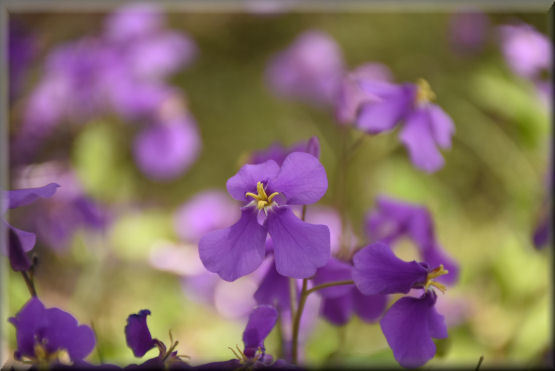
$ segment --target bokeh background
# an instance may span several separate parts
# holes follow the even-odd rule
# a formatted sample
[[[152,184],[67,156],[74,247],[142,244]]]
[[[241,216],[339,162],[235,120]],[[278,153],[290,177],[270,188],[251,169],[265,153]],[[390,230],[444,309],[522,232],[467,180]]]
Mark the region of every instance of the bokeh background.
[[[47,306],[58,306],[72,313],[81,323],[94,323],[98,349],[87,359],[122,364],[138,361],[126,346],[123,329],[128,315],[146,307],[152,311],[149,323],[153,335],[167,342],[170,328],[181,353],[189,355],[194,363],[234,358],[227,347],[239,344],[257,278],[242,279],[232,284],[220,282],[209,300],[192,287],[190,276],[200,272],[198,265],[172,265],[168,261],[195,261],[196,244],[181,237],[175,215],[183,204],[205,189],[225,192],[225,180],[235,173],[252,151],[264,149],[277,141],[287,146],[316,135],[321,142],[321,159],[331,180],[337,175],[341,144],[338,126],[329,107],[321,107],[274,94],[264,74],[273,55],[289,46],[304,30],[322,30],[337,42],[348,70],[370,61],[386,64],[397,82],[426,78],[436,93],[438,103],[454,120],[456,129],[451,150],[444,152],[446,166],[432,175],[413,167],[395,132],[366,137],[347,168],[344,206],[357,237],[364,242],[363,217],[374,205],[376,195],[382,194],[426,205],[433,216],[439,241],[461,266],[460,282],[445,293],[440,311],[448,317],[449,339],[438,344],[438,355],[425,366],[475,365],[483,354],[485,366],[509,364],[530,366],[544,363],[552,348],[551,247],[537,251],[531,242],[534,230],[547,205],[551,128],[549,107],[532,82],[514,73],[503,56],[498,25],[526,22],[545,35],[548,31],[547,13],[479,13],[485,21],[477,47],[456,41],[456,20],[462,12],[308,12],[251,8],[233,11],[164,11],[164,28],[185,35],[196,46],[194,59],[165,76],[164,84],[180,91],[178,105],[194,119],[199,136],[198,156],[170,179],[157,179],[140,170],[133,155],[134,138],[147,123],[104,112],[79,113],[60,123],[33,147],[35,153],[20,160],[15,147],[31,97],[45,74],[45,61],[56,47],[87,37],[101,37],[110,10],[69,12],[42,11],[10,12],[10,36],[16,33],[31,46],[26,63],[18,63],[17,91],[10,92],[9,117],[10,151],[9,190],[64,178],[79,196],[86,198],[93,223],[78,223],[68,202],[72,195],[59,196],[10,213],[11,224],[39,233],[35,252],[40,258],[36,278],[39,294]],[[365,324],[355,317],[344,329],[317,318],[306,333],[305,362],[314,365],[397,365],[377,324]],[[29,297],[21,277],[11,273],[2,296],[6,314],[14,315]],[[10,358],[16,342],[13,327],[3,325],[3,360]],[[336,207],[337,183],[330,181],[328,193],[318,204]],[[266,343],[270,353],[277,352],[278,336],[274,332]],[[405,258],[411,258],[413,246],[407,241],[400,249]],[[83,89],[87,89],[87,73],[95,74],[83,68]],[[354,141],[362,134],[354,129],[348,133]],[[317,316],[316,310],[304,315]]]

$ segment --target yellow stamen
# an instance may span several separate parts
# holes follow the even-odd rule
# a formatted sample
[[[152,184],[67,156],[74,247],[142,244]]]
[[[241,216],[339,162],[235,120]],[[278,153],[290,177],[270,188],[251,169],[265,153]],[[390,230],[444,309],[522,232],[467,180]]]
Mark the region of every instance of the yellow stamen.
[[[257,184],[257,195],[251,192],[247,192],[244,196],[253,198],[256,203],[258,209],[260,210],[264,209],[266,212],[266,208],[272,205],[274,198],[280,193],[275,192],[268,196],[264,188],[263,183],[259,181]]]
[[[442,276],[449,273],[446,269],[445,270],[442,264],[441,265],[430,272],[428,273],[425,285],[424,284],[424,289],[426,290],[431,286],[433,286],[440,290],[444,294],[446,290],[446,287],[442,284],[433,280],[436,278]]]
[[[423,104],[427,103],[436,99],[436,96],[427,80],[421,78],[417,80],[417,86],[416,103],[419,104]]]

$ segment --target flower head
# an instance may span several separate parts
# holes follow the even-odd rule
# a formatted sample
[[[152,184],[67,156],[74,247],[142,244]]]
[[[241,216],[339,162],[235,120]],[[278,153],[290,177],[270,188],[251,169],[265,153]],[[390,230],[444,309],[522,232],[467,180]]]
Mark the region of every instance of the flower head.
[[[199,242],[199,255],[204,265],[208,270],[219,274],[222,279],[232,281],[255,270],[262,262],[265,256],[265,243],[268,233],[272,239],[277,273],[294,278],[307,278],[314,274],[317,268],[326,264],[330,254],[330,239],[328,227],[321,225],[315,225],[304,222],[296,217],[290,207],[292,205],[307,205],[318,201],[327,191],[327,179],[325,169],[315,157],[306,153],[294,152],[286,157],[281,167],[273,160],[254,165],[244,165],[226,184],[228,192],[233,198],[244,203],[239,221],[227,229],[213,231],[205,235]],[[265,219],[262,225],[258,222],[259,215]]]
[[[83,360],[93,349],[95,345],[95,338],[92,329],[85,325],[78,325],[77,321],[72,315],[57,308],[46,308],[38,298],[31,298],[16,315],[8,320],[16,327],[17,348],[13,357],[19,360],[27,359],[37,364],[49,365],[55,362],[66,361],[67,356],[74,363]]]

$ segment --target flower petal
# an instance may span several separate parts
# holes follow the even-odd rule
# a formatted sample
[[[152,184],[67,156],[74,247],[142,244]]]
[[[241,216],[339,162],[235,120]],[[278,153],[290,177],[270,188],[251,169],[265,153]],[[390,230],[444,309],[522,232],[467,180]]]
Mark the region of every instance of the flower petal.
[[[435,141],[439,147],[444,148],[451,148],[451,138],[455,131],[455,127],[453,122],[450,116],[442,110],[439,106],[431,103],[428,107],[428,111],[432,133]]]
[[[423,365],[435,355],[436,349],[434,342],[432,340],[432,335],[446,335],[446,330],[444,320],[442,324],[443,317],[436,312],[434,306],[435,301],[432,293],[426,293],[421,298],[407,297],[401,298],[389,309],[380,322],[381,327],[387,341],[393,352],[395,359],[404,367],[418,367]]]
[[[274,192],[278,192],[286,197],[287,204],[294,205],[298,204],[303,205],[315,203],[326,193],[328,185],[326,172],[323,166],[317,158],[307,153],[299,152],[293,152],[286,157],[277,176],[269,181],[268,187]]]
[[[258,224],[256,211],[252,208],[247,208],[242,211],[240,219],[237,223],[228,228],[213,231],[203,236],[199,242],[199,252],[200,258],[204,266],[210,271],[216,273],[223,279],[227,281],[233,281],[238,278],[254,271],[263,262],[265,255],[265,249],[266,231],[262,226]]]
[[[235,175],[228,179],[226,185],[228,193],[235,199],[239,201],[247,201],[248,199],[245,195],[245,193],[250,192],[256,193],[257,182],[266,182],[270,179],[275,177],[279,172],[279,166],[274,160],[269,160],[259,164],[247,164],[241,167],[241,168]]]
[[[319,285],[324,283],[336,281],[351,280],[352,278],[352,266],[346,263],[333,258],[328,261],[327,265],[319,269],[313,279],[314,285]],[[318,290],[319,294],[326,298],[334,298],[346,295],[352,290],[353,286],[351,285],[340,285]]]
[[[31,298],[14,317],[9,318],[9,322],[13,324],[16,329],[16,335],[17,345],[16,358],[19,358],[23,356],[34,357],[34,351],[35,333],[37,329],[47,327],[47,320],[45,316],[45,308],[41,301],[37,298]]]
[[[22,189],[7,191],[8,199],[8,207],[11,209],[20,207],[25,206],[35,201],[40,198],[48,198],[52,197],[55,193],[59,185],[55,183],[50,183],[42,187]]]
[[[357,290],[352,288],[352,294],[353,308],[356,314],[363,320],[367,322],[375,322],[382,314],[385,310],[387,305],[387,295],[364,295]]]
[[[437,148],[432,129],[429,116],[426,109],[421,108],[412,112],[407,118],[404,126],[399,135],[400,140],[407,149],[410,155],[412,163],[417,167],[429,173],[439,170],[444,164],[444,160],[441,154]]]
[[[45,315],[48,321],[48,327],[43,332],[44,339],[47,339],[46,346],[48,352],[53,353],[58,350],[62,349],[66,349],[72,361],[81,360],[91,353],[95,345],[95,338],[94,333],[91,328],[85,325],[78,325],[77,321],[71,314],[56,308],[46,309]]]
[[[315,225],[304,222],[297,218],[289,208],[282,207],[269,214],[267,220],[268,231],[272,239],[274,246],[274,252],[277,271],[282,275],[294,278],[308,278],[316,273],[317,268],[324,266],[330,258],[330,234],[327,226],[321,225]]]
[[[361,292],[366,295],[401,293],[406,293],[417,284],[425,283],[427,276],[427,269],[415,261],[409,262],[403,261],[396,257],[388,246],[382,243],[378,242],[366,247],[357,252],[353,258],[354,265],[353,276],[356,285]]]
[[[28,251],[32,250],[35,245],[36,241],[36,235],[33,233],[21,230],[12,226],[6,222],[4,220],[0,219],[3,228],[7,231],[13,231],[17,236],[21,244],[21,246],[24,252],[28,252]],[[2,254],[7,255],[8,251],[3,243],[1,249]]]
[[[23,249],[22,243],[19,237],[13,229],[9,227],[8,232],[8,253],[10,264],[13,270],[17,272],[22,271],[26,271],[30,269],[31,265],[29,259],[25,253]]]
[[[281,311],[290,310],[290,287],[288,278],[279,274],[276,269],[274,261],[272,262],[268,270],[259,285],[258,289],[254,294],[254,298],[258,304],[265,304],[274,306]]]
[[[152,313],[148,310],[142,310],[138,313],[129,315],[127,319],[127,324],[125,327],[126,342],[133,352],[136,357],[141,357],[149,350],[156,346],[155,345],[147,324],[147,316]]]
[[[260,347],[264,350],[264,341],[275,325],[278,317],[278,312],[274,307],[267,305],[263,305],[254,309],[250,314],[247,325],[243,333],[243,341],[245,349],[244,352],[247,357],[253,358],[258,348]]]
[[[321,315],[331,323],[338,326],[342,326],[348,323],[348,322],[351,317],[353,304],[351,295],[348,293],[345,295],[333,297],[325,297],[322,304]]]

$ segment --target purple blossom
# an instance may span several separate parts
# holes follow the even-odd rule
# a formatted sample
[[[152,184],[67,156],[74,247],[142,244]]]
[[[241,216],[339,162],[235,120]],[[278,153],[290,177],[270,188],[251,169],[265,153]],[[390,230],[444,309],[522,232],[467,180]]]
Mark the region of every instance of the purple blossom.
[[[415,261],[405,262],[396,257],[387,245],[379,242],[370,245],[357,252],[353,258],[354,267],[353,278],[356,286],[363,294],[370,295],[397,293],[407,293],[412,289],[424,289],[424,293],[419,298],[411,297],[404,297],[395,302],[382,318],[380,324],[385,337],[394,354],[395,359],[404,367],[420,367],[435,355],[436,348],[431,338],[447,338],[447,329],[443,315],[438,314],[434,306],[437,298],[433,288],[445,292],[445,287],[435,279],[448,273],[442,265],[433,269],[426,263],[419,263]]]
[[[244,349],[243,354],[248,358],[254,358],[260,351],[262,357],[265,352],[264,341],[275,325],[278,317],[278,313],[274,307],[267,305],[262,305],[254,309],[251,313],[248,320],[247,325],[243,333],[243,337]]]
[[[260,151],[256,151],[252,153],[248,162],[250,164],[258,164],[270,160],[274,160],[280,167],[288,155],[293,152],[303,152],[308,153],[319,159],[320,155],[320,144],[318,138],[314,136],[305,141],[301,141],[287,148],[277,142],[273,144],[268,148]]]
[[[72,362],[76,363],[84,359],[93,349],[95,345],[95,338],[92,329],[85,325],[78,325],[77,321],[72,315],[57,308],[46,308],[38,298],[31,298],[15,316],[8,319],[16,328],[17,349],[13,355],[17,360],[29,359],[34,363],[49,363],[58,362],[63,352],[67,352]]]
[[[304,222],[296,217],[290,207],[292,205],[307,205],[317,202],[327,191],[327,179],[325,170],[321,164],[314,156],[299,152],[293,152],[286,157],[281,167],[273,160],[254,165],[244,165],[226,184],[228,192],[233,198],[244,203],[239,221],[229,228],[210,232],[199,241],[199,254],[203,263],[208,270],[219,274],[223,280],[232,281],[255,270],[265,258],[265,243],[268,233],[272,239],[276,266],[279,274],[295,278],[307,278],[314,274],[317,268],[326,264],[330,254],[330,240],[329,229],[323,225],[315,225]],[[261,226],[258,221],[259,211],[264,211],[265,221]]]
[[[139,168],[149,177],[156,180],[163,180],[172,179],[179,175],[193,163],[197,158],[201,143],[196,127],[189,117],[184,118],[151,126],[145,129],[135,138],[134,147],[134,157]]]
[[[330,36],[320,31],[311,30],[305,32],[296,38],[294,42],[285,50],[273,57],[266,71],[267,80],[273,90],[281,96],[300,99],[318,105],[333,105],[343,72],[343,58],[340,48]]]
[[[476,53],[483,49],[490,23],[488,16],[482,12],[463,12],[459,13],[456,13],[451,16],[449,22],[449,37],[451,45],[455,51],[461,54],[467,54]]]
[[[372,241],[381,241],[387,244],[393,245],[403,237],[409,237],[415,244],[418,249],[422,260],[433,266],[443,264],[450,273],[440,278],[441,283],[453,284],[458,278],[458,264],[450,257],[446,253],[438,242],[435,233],[435,229],[432,218],[428,210],[423,206],[393,199],[383,196],[379,196],[376,200],[376,209],[369,212],[366,217],[365,230]]]
[[[26,255],[27,252],[33,249],[36,241],[36,237],[34,233],[24,231],[11,226],[11,225],[1,218],[2,228],[8,231],[8,247],[2,242],[1,249],[2,254],[9,256],[11,266],[16,271],[24,271],[30,269],[30,263]],[[54,182],[42,187],[22,189],[2,192],[1,203],[2,214],[4,214],[7,210],[26,206],[40,199],[52,197],[56,191],[59,185]]]
[[[318,291],[323,298],[321,315],[334,325],[342,326],[346,324],[354,313],[366,322],[375,322],[385,310],[387,303],[387,296],[383,295],[363,295],[357,288],[350,285],[343,285],[326,288]],[[319,285],[328,282],[347,280],[352,279],[352,271],[353,267],[349,264],[336,259],[332,258],[325,267],[320,268],[317,272],[313,280],[315,285]]]

